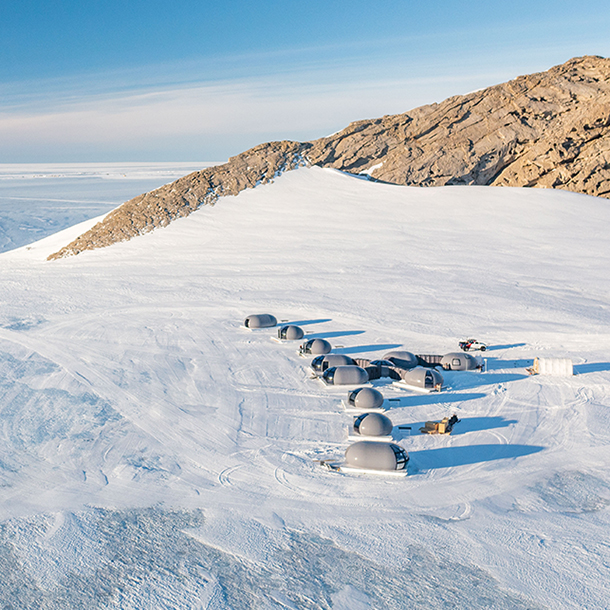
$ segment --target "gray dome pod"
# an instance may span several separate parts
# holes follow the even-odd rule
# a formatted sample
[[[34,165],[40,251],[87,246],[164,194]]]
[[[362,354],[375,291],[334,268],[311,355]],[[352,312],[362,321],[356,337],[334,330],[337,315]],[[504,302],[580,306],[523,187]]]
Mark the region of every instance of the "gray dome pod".
[[[446,370],[463,371],[479,369],[479,364],[476,357],[470,354],[459,352],[445,354],[441,360],[441,366]]]
[[[348,447],[345,453],[346,466],[361,469],[385,471],[405,470],[409,458],[407,452],[402,448],[392,443],[386,443],[371,441],[360,441]]]
[[[282,326],[278,331],[278,338],[282,340],[299,340],[303,338],[305,333],[300,327],[293,325]]]
[[[353,365],[347,365],[328,368],[323,374],[323,380],[330,385],[358,385],[369,381],[368,373],[361,367]]]
[[[243,325],[247,328],[255,329],[262,328],[273,327],[277,325],[277,319],[273,315],[269,314],[259,314],[255,315],[251,315],[246,318]]]
[[[355,407],[355,408],[364,410],[380,408],[383,404],[384,398],[381,392],[373,388],[358,388],[348,393],[348,405]]]
[[[390,419],[386,416],[379,413],[363,413],[363,414],[355,418],[353,425],[354,432],[362,436],[370,436],[375,437],[392,435],[393,425]]]
[[[328,341],[318,338],[314,338],[316,339],[311,339],[300,346],[300,352],[305,355],[309,354],[313,355],[328,354],[332,349],[331,345]]]
[[[441,389],[443,382],[443,377],[437,370],[418,366],[401,374],[403,381],[407,384],[416,388],[429,391]]]
[[[391,351],[383,356],[383,359],[391,361],[395,366],[406,369],[410,369],[418,366],[418,360],[416,356],[412,353],[407,351]]]
[[[318,356],[312,360],[311,367],[315,372],[323,372],[330,368],[343,365],[355,365],[353,359],[345,355],[339,354],[327,354]]]

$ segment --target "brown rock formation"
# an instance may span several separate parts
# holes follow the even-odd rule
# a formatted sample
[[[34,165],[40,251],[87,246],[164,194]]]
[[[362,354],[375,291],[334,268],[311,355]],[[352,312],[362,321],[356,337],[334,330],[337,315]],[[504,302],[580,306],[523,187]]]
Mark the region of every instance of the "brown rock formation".
[[[439,104],[424,106],[403,114],[355,122],[339,133],[309,143],[277,142],[263,144],[230,159],[228,163],[196,172],[158,189],[130,200],[112,212],[93,228],[49,258],[53,259],[116,243],[166,225],[173,219],[187,215],[203,204],[212,204],[222,195],[234,195],[244,189],[268,182],[284,171],[308,164],[334,168],[353,173],[368,172],[374,179],[397,184],[431,186],[462,184],[505,186],[552,187],[610,198],[610,59],[589,56],[570,60],[545,72],[519,77],[509,82],[463,96],[452,97]]]
[[[225,164],[194,172],[160,188],[131,199],[108,214],[100,223],[57,252],[49,256],[49,260],[77,254],[83,251],[108,246],[168,225],[172,220],[189,215],[202,205],[213,205],[221,196],[236,195],[242,190],[270,182],[277,175],[307,163],[301,156],[302,143],[283,141],[263,144],[232,158]]]
[[[358,173],[383,162],[382,166],[371,172],[372,177],[391,183],[430,186],[461,184],[556,187],[599,196],[610,197],[610,58],[584,57],[571,60],[546,72],[519,77],[512,81],[463,96],[452,97],[441,103],[422,107],[408,113],[354,123],[336,135],[316,141],[306,156],[311,163]]]

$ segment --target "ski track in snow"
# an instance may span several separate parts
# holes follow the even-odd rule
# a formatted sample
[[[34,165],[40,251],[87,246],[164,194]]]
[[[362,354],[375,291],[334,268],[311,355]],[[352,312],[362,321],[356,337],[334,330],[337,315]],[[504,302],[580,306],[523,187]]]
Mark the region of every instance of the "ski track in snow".
[[[15,607],[192,608],[605,608],[609,579],[608,508],[610,504],[608,394],[610,389],[607,228],[610,212],[605,201],[564,192],[479,187],[420,189],[368,183],[333,171],[314,168],[290,172],[269,185],[231,197],[139,239],[49,264],[44,259],[79,231],[77,227],[0,256],[0,491],[1,495],[0,558],[6,578],[0,601]],[[443,393],[423,395],[374,382],[395,405],[388,413],[395,425],[411,425],[412,431],[396,438],[411,456],[406,480],[325,472],[315,460],[343,455],[351,418],[339,405],[346,392],[310,379],[309,360],[298,357],[295,345],[271,342],[274,329],[250,332],[239,327],[247,314],[265,312],[302,324],[308,335],[326,336],[345,353],[379,358],[397,344],[417,353],[448,353],[468,334],[490,343],[487,373],[446,373]],[[529,377],[525,369],[536,356],[572,357],[577,375],[571,378]],[[417,434],[423,422],[456,413],[461,420],[450,437]]]

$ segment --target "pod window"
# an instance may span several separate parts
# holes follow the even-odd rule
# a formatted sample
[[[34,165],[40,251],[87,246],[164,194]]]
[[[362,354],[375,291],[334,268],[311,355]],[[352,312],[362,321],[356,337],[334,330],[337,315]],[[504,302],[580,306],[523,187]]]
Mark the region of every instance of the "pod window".
[[[434,386],[434,379],[433,375],[431,371],[426,371],[425,378],[425,388],[433,388]]]
[[[336,367],[333,367],[324,372],[324,379],[325,379],[327,383],[332,384],[334,383],[334,377],[336,369]]]
[[[348,398],[348,403],[354,405],[355,405],[355,401],[358,393],[359,393],[362,388],[359,388],[349,393]]]
[[[354,421],[353,427],[356,433],[360,435],[360,426],[363,420],[368,414],[369,413],[364,413],[356,418]]]
[[[401,448],[395,445],[390,445],[395,454],[396,458],[396,470],[403,470],[406,468],[409,458],[406,452]]]

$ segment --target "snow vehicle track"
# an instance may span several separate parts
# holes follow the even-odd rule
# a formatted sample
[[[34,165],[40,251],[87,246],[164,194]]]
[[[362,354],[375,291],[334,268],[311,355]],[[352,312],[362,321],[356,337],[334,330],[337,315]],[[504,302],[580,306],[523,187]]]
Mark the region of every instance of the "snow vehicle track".
[[[57,236],[1,256],[0,280],[0,554],[17,587],[0,592],[1,603],[35,607],[79,607],[100,595],[103,580],[138,608],[214,600],[215,608],[266,607],[334,607],[361,600],[365,607],[441,607],[481,608],[492,599],[498,608],[605,609],[610,551],[606,543],[610,501],[608,412],[610,324],[610,253],[606,236],[610,210],[594,199],[566,193],[477,188],[413,189],[371,183],[315,168],[294,172],[131,242],[52,263],[42,262],[64,236]],[[387,398],[397,399],[386,412],[394,424],[413,427],[398,440],[411,456],[408,477],[398,480],[327,473],[315,460],[344,455],[351,416],[342,409],[345,389],[329,390],[308,377],[308,360],[297,357],[294,346],[269,341],[275,330],[246,334],[239,327],[246,315],[263,311],[307,325],[308,336],[327,336],[347,354],[380,359],[391,345],[419,353],[450,353],[464,336],[477,336],[489,344],[487,373],[448,372],[443,393],[422,395],[374,382]],[[525,370],[535,356],[573,358],[577,375],[569,378],[530,377]],[[418,425],[455,414],[460,420],[449,437],[418,434]],[[70,580],[78,585],[64,606],[57,596]],[[106,555],[117,556],[120,540],[126,563],[112,566]],[[101,597],[106,608],[122,607],[114,597]],[[473,246],[465,250],[461,235],[471,232]]]

